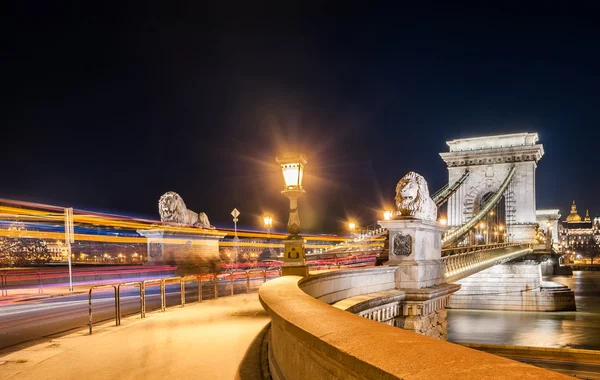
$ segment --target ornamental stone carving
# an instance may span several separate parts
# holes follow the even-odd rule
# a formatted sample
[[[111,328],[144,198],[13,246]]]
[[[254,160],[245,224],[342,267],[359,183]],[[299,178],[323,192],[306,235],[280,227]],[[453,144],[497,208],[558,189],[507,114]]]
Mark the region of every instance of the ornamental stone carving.
[[[149,243],[149,257],[155,259],[160,257],[163,255],[162,250],[162,245],[159,243]]]
[[[436,220],[437,216],[437,207],[435,203],[430,197],[427,183],[423,177],[417,173],[411,171],[402,178],[398,183],[396,187],[396,196],[395,198],[397,209],[401,216],[410,216],[417,219],[428,220]]]
[[[176,192],[169,191],[161,196],[158,203],[159,213],[162,222],[168,222],[189,225],[206,228],[211,228],[207,215],[202,212],[198,214],[188,209],[187,208],[182,198]]]
[[[411,252],[412,238],[410,235],[405,235],[397,234],[393,240],[393,251],[394,255],[399,256],[410,256]]]

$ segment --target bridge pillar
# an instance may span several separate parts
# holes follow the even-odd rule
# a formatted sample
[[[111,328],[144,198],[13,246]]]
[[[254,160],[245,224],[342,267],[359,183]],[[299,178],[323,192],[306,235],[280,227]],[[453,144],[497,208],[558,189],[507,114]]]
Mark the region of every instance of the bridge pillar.
[[[441,260],[441,235],[448,229],[443,225],[435,221],[424,220],[411,218],[402,218],[402,219],[378,221],[381,226],[389,231],[389,258],[388,265],[398,267],[396,274],[396,288],[408,288],[417,289],[441,284],[445,282],[444,272],[446,268]]]
[[[389,231],[389,258],[388,265],[397,267],[395,274],[395,287],[406,294],[405,299],[399,303],[399,310],[394,322],[395,326],[421,334],[443,340],[447,338],[446,306],[449,302],[450,296],[459,289],[459,285],[445,283],[445,265],[441,259],[441,236],[448,228],[434,220],[424,220],[407,217],[401,217],[394,220],[386,220],[377,222]]]
[[[517,133],[515,134],[459,139],[446,142],[450,151],[439,154],[447,164],[450,184],[457,180],[467,169],[470,173],[466,180],[448,201],[448,226],[458,227],[470,219],[477,211],[485,194],[497,192],[512,166],[516,169],[514,178],[504,194],[506,232],[508,241],[518,243],[533,243],[535,239],[536,211],[535,174],[538,162],[544,154],[543,146],[535,143],[539,140],[537,133]]]

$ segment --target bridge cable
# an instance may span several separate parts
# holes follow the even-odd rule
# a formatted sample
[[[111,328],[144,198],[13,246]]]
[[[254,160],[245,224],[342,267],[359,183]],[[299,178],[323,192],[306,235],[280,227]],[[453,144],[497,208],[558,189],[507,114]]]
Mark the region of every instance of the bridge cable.
[[[479,212],[466,222],[456,229],[445,236],[442,240],[442,245],[444,248],[452,245],[466,234],[499,202],[505,191],[511,183],[515,173],[516,169],[513,165],[497,192],[485,203]]]

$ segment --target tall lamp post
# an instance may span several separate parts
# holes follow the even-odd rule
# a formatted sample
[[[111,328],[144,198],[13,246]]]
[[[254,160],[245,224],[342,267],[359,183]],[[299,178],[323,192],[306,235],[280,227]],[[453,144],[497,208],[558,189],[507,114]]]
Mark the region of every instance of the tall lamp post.
[[[289,234],[284,241],[284,262],[282,271],[282,275],[296,275],[304,277],[308,275],[308,270],[306,264],[304,238],[299,235],[300,229],[300,223],[297,200],[305,192],[302,187],[303,171],[306,164],[306,159],[304,155],[288,153],[276,158],[277,163],[281,166],[285,184],[284,190],[282,192],[290,201],[290,213],[287,227]]]
[[[355,236],[356,227],[356,223],[352,221],[351,220],[348,224],[348,227],[352,238],[356,237]]]
[[[231,213],[232,217],[233,215],[234,229],[234,239],[233,239],[235,255],[235,264],[237,264],[239,252],[238,253],[239,247],[239,238],[237,234],[237,226],[238,218],[240,214],[239,209],[238,211],[236,207]]]
[[[271,216],[267,215],[266,214],[263,218],[264,225],[267,231],[267,239],[266,237],[267,248],[265,248],[269,250],[269,254],[271,258],[271,251],[269,247],[268,247],[270,236],[270,231],[272,227],[273,219]]]
[[[267,235],[269,239],[270,231],[271,227],[272,227],[273,220],[271,216],[264,216],[263,219],[264,225],[267,231]]]

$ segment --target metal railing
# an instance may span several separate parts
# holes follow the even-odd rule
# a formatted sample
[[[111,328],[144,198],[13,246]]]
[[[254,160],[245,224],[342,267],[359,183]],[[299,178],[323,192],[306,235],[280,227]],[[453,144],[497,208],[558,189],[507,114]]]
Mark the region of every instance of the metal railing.
[[[53,285],[58,286],[57,279],[68,280],[68,272],[64,270],[4,270],[0,269],[0,296],[9,296],[9,290],[16,290],[31,289],[37,285],[37,294],[44,294],[44,287],[51,288]],[[114,278],[108,278],[100,279],[97,277],[121,277],[126,276],[131,277],[142,277],[157,276],[156,272],[174,272],[177,268],[169,266],[162,266],[155,268],[125,268],[121,267],[117,268],[95,268],[90,270],[86,269],[77,270],[73,274],[73,278],[77,281],[89,281],[93,277],[95,281],[105,281],[107,282],[117,280]],[[12,281],[9,279],[16,279],[22,283],[20,287],[10,286]]]
[[[122,314],[121,309],[121,287],[133,286],[139,287],[140,307],[140,318],[146,318],[146,290],[148,285],[157,284],[160,286],[160,311],[165,312],[167,307],[166,298],[166,288],[169,283],[179,283],[180,297],[180,306],[185,308],[186,300],[185,282],[197,281],[198,287],[198,302],[203,302],[202,289],[202,284],[208,283],[202,279],[210,278],[214,284],[214,299],[218,299],[219,295],[218,288],[219,282],[219,278],[224,280],[224,283],[229,285],[230,289],[230,295],[234,295],[235,291],[234,284],[236,279],[241,280],[245,279],[246,290],[246,294],[249,294],[251,289],[251,280],[253,276],[257,279],[261,278],[263,283],[267,281],[269,273],[281,276],[281,269],[273,269],[275,270],[247,271],[232,272],[219,274],[180,276],[152,279],[114,284],[98,285],[91,287],[88,292],[89,312],[88,324],[90,336],[93,331],[93,319],[92,296],[93,290],[104,288],[114,288],[115,312],[115,325],[120,327]]]
[[[92,333],[92,293],[94,289],[107,288],[111,287],[114,289],[115,311],[115,322],[118,327],[119,323],[119,319],[118,315],[119,307],[118,302],[119,304],[119,298],[117,295],[118,290],[116,285],[98,285],[90,288],[89,291],[88,301],[89,305],[89,317],[88,322],[89,326],[89,330],[90,336]]]
[[[441,250],[441,257],[451,256],[464,253],[480,251],[513,246],[517,246],[521,244],[517,243],[496,243],[494,244],[481,245],[463,246],[450,248],[446,248]]]
[[[36,272],[31,272],[14,272],[0,273],[0,280],[1,296],[8,296],[9,287],[8,282],[9,276],[13,276],[13,277],[17,276],[24,277],[33,277],[34,282],[37,278],[38,294],[42,294],[43,292],[42,273]],[[32,280],[28,278],[27,280]]]
[[[445,265],[445,276],[448,283],[453,282],[490,267],[519,257],[532,251],[532,245],[528,244],[511,244],[503,247],[489,248],[455,254],[442,257],[442,261]],[[505,249],[507,248],[515,248],[513,249]]]

